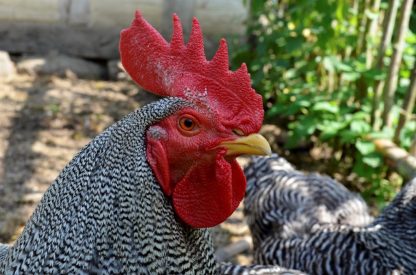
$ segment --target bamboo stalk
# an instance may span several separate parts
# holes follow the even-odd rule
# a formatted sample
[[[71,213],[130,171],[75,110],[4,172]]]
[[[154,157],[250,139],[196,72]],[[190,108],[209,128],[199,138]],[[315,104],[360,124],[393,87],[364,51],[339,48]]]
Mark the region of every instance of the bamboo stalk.
[[[357,32],[358,30],[358,40],[356,50],[356,56],[359,56],[361,52],[365,51],[365,39],[367,34],[366,31],[368,31],[367,24],[368,18],[366,14],[366,11],[370,8],[371,2],[371,0],[365,0],[360,2],[364,5],[362,5],[359,10],[359,22]]]
[[[411,81],[407,91],[406,96],[403,102],[403,107],[404,112],[400,113],[400,115],[398,125],[396,129],[394,139],[395,143],[400,144],[400,135],[401,131],[405,124],[410,118],[412,115],[413,109],[415,105],[416,97],[416,61],[412,72]]]
[[[390,43],[392,36],[399,3],[399,0],[389,0],[388,8],[385,16],[383,22],[382,38],[379,45],[377,58],[375,68],[382,70],[384,67],[384,63],[383,61],[385,54],[387,48]],[[373,99],[372,103],[371,118],[371,123],[374,129],[378,129],[377,119],[380,115],[379,104],[380,106],[380,100],[384,85],[384,81],[377,81],[375,85]]]
[[[377,31],[378,16],[380,5],[381,0],[373,0],[370,2],[366,3],[366,8],[364,11],[364,16],[367,18],[365,24],[365,30],[363,33],[363,37],[361,41],[359,39],[358,47],[364,52],[365,50],[366,62],[366,68],[370,70],[373,59],[373,47],[374,49],[373,41],[375,41],[377,35]],[[355,101],[361,104],[364,99],[367,98],[368,92],[368,84],[362,75],[356,82]],[[378,15],[371,18],[366,14],[370,12]],[[367,10],[367,5],[369,6]]]
[[[383,121],[383,125],[388,127],[392,127],[392,120],[391,111],[394,101],[394,97],[398,82],[398,77],[400,65],[405,44],[405,37],[407,33],[408,29],[413,0],[404,0],[401,7],[400,11],[400,15],[398,28],[398,32],[396,40],[394,44],[394,50],[391,62],[389,67],[389,71],[385,86],[383,92],[384,100]]]
[[[374,0],[372,4],[371,12],[377,15],[372,18],[368,20],[366,28],[367,29],[366,33],[368,34],[369,39],[367,39],[366,56],[366,68],[369,69],[372,67],[373,61],[373,56],[374,42],[377,36],[379,12],[380,8],[381,0]]]
[[[416,157],[416,133],[413,139],[412,143],[409,150],[410,155],[413,155],[411,156]]]

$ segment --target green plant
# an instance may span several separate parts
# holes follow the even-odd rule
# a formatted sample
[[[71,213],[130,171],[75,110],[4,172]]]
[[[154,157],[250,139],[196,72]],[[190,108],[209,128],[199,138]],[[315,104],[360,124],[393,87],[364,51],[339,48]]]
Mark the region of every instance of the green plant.
[[[378,7],[376,1],[343,0],[339,1],[317,0],[250,1],[251,14],[248,23],[249,43],[236,49],[236,54],[232,57],[235,64],[246,62],[252,75],[253,86],[264,96],[267,120],[274,123],[278,117],[282,127],[287,128],[290,137],[286,146],[291,149],[301,142],[315,136],[322,142],[329,144],[334,150],[354,160],[349,172],[355,174],[364,181],[364,195],[379,205],[392,198],[399,185],[388,183],[389,170],[371,142],[366,139],[369,135],[389,138],[393,138],[394,130],[387,128],[375,131],[371,119],[374,85],[385,78],[386,71],[372,64],[376,56],[380,32],[371,32],[372,23],[380,26],[379,19],[388,7],[387,3],[382,2]],[[394,120],[397,123],[401,105],[416,55],[416,35],[409,31],[407,36],[403,60],[399,73],[400,79],[392,112]],[[405,125],[400,137],[401,146],[408,148],[413,137],[416,125],[414,121]],[[390,46],[384,58],[385,65],[389,63],[392,50]]]

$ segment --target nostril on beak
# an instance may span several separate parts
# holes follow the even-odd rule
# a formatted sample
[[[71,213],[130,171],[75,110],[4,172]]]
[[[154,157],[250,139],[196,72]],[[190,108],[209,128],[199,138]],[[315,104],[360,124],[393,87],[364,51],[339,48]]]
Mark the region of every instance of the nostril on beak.
[[[242,130],[238,129],[233,129],[232,131],[235,135],[240,136],[245,136],[244,132]]]

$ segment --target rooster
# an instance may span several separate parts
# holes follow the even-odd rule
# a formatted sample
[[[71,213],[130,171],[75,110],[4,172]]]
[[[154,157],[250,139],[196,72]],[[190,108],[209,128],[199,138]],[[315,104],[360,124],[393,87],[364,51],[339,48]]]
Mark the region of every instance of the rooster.
[[[274,234],[278,231],[282,238],[287,238],[296,234],[308,234],[313,226],[321,224],[344,224],[362,226],[369,224],[373,219],[369,214],[367,204],[360,196],[349,191],[340,183],[326,176],[315,173],[305,173],[297,170],[284,158],[276,154],[264,157],[253,157],[244,170],[248,185],[244,203],[245,207],[244,211],[253,236],[253,241],[255,246],[270,234]]]
[[[219,48],[212,60],[207,61],[204,54],[203,39],[198,21],[194,19],[189,42],[184,45],[181,24],[177,16],[173,15],[173,35],[169,44],[143,17],[138,11],[130,27],[121,32],[120,49],[122,64],[133,80],[145,89],[164,98],[135,111],[111,126],[85,146],[64,169],[46,192],[14,245],[1,254],[0,274],[55,274],[59,273],[78,274],[209,274],[221,272],[220,265],[215,262],[210,236],[207,229],[224,221],[236,208],[244,196],[246,184],[244,174],[235,159],[242,154],[270,154],[270,147],[266,140],[257,133],[261,126],[263,117],[262,98],[251,88],[250,77],[244,64],[235,72],[229,71],[227,43],[222,39]],[[237,269],[223,265],[230,273]]]
[[[274,156],[255,158],[245,169],[248,187],[245,202],[245,212],[253,238],[254,252],[254,261],[258,264],[278,265],[287,268],[296,269],[311,274],[413,274],[416,270],[416,261],[414,257],[416,250],[416,178],[405,187],[379,217],[374,219],[369,215],[367,206],[361,197],[348,191],[344,186],[328,177],[316,174],[306,174],[296,170],[282,157]]]

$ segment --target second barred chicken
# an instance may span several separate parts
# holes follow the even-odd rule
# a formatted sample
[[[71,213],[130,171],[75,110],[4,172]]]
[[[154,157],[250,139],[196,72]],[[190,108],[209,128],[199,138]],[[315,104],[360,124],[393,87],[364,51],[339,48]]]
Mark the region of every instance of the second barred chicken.
[[[375,220],[369,215],[367,206],[360,196],[349,191],[341,184],[328,177],[317,174],[307,174],[296,170],[284,158],[274,155],[270,157],[254,158],[245,170],[248,187],[245,200],[245,212],[253,238],[255,263],[279,265],[283,267],[300,270],[309,274],[413,274],[416,270],[416,261],[414,257],[416,250],[416,179],[411,180]]]

